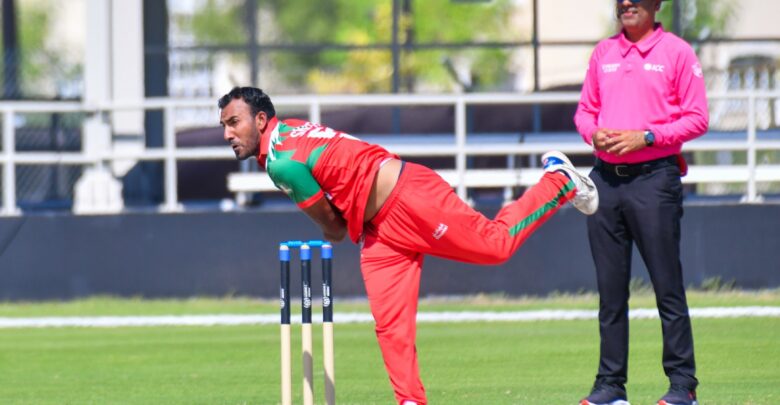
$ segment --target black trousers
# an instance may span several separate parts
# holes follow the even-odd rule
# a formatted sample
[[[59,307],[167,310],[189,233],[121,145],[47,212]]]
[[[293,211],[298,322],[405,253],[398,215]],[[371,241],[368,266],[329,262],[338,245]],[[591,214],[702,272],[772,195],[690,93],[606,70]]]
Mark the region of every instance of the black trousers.
[[[663,337],[663,368],[671,383],[683,385],[692,389],[696,387],[693,339],[680,262],[680,221],[683,214],[680,169],[668,160],[625,177],[628,170],[597,165],[590,174],[599,191],[600,203],[598,212],[588,218],[588,232],[592,255],[595,263],[600,297],[599,318],[601,340],[598,379],[605,382],[625,384],[627,377],[629,336],[628,309],[632,246],[635,241],[647,268],[655,293],[657,306],[661,320]]]

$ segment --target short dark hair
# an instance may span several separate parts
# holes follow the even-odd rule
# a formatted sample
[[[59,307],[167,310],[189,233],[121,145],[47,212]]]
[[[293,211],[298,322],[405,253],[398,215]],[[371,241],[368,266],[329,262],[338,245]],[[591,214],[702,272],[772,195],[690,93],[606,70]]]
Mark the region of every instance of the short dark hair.
[[[269,119],[275,116],[275,109],[270,97],[266,94],[261,89],[252,87],[234,87],[231,91],[220,98],[218,102],[218,106],[220,110],[225,108],[233,99],[241,99],[249,105],[250,107],[253,119],[261,111],[265,112]]]

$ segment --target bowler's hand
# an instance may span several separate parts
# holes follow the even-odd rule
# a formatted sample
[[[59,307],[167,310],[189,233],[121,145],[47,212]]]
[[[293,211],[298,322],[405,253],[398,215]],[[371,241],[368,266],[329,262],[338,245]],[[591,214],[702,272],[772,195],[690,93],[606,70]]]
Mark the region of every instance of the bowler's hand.
[[[611,130],[603,128],[598,128],[596,132],[592,136],[592,144],[595,150],[604,151],[607,149],[607,141],[609,137]]]
[[[323,231],[323,237],[328,241],[333,243],[337,243],[342,241],[345,239],[347,232],[346,228],[342,228],[334,232],[330,231]]]
[[[606,142],[606,151],[617,156],[621,156],[632,152],[640,150],[646,147],[644,136],[644,131],[632,130],[616,130],[611,132]]]
[[[324,196],[310,206],[302,210],[317,224],[318,224],[322,231],[325,239],[331,242],[340,242],[345,238],[347,231],[346,222],[341,214],[329,201],[325,196]]]

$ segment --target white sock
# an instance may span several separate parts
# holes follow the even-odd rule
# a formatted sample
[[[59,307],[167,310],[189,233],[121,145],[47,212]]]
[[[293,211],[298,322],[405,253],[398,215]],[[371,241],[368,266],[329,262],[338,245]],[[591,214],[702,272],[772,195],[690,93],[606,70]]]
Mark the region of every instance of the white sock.
[[[413,401],[411,401],[407,400],[403,402],[402,405],[417,405],[417,403]]]

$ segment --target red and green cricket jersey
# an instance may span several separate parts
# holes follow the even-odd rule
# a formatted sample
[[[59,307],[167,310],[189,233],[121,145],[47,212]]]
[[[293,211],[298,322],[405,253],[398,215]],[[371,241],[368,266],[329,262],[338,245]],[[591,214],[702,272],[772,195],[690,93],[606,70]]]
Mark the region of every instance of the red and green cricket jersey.
[[[260,149],[257,159],[260,166],[265,168],[275,185],[284,192],[301,208],[309,207],[324,196],[338,209],[347,223],[350,238],[356,243],[363,231],[365,208],[372,185],[381,161],[388,158],[399,158],[380,146],[366,143],[351,135],[320,125],[298,119],[278,120],[274,117],[269,121],[269,125],[261,136]]]

